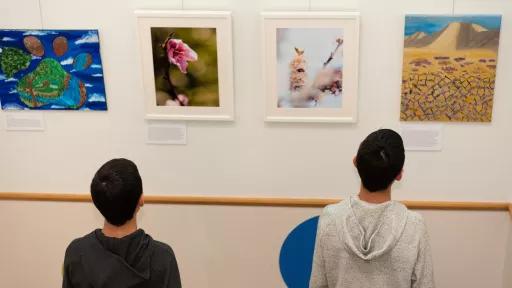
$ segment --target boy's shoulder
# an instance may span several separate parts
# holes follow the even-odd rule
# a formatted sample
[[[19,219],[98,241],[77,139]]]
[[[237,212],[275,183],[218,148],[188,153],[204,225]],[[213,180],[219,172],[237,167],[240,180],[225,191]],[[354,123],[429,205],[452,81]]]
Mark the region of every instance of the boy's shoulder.
[[[340,219],[344,217],[345,214],[349,212],[347,202],[348,201],[340,201],[340,202],[332,204],[325,206],[320,216],[320,221],[322,228],[323,229],[327,229],[327,227],[331,226],[336,224],[336,219]]]
[[[152,242],[153,248],[156,254],[159,254],[163,256],[174,257],[175,257],[174,252],[170,245],[167,244],[163,242],[153,239],[152,238]]]
[[[65,255],[65,259],[70,261],[76,258],[79,258],[85,249],[85,247],[91,245],[94,235],[95,231],[92,231],[92,232],[88,234],[81,237],[77,238],[70,242],[66,249]]]
[[[170,269],[177,269],[178,263],[177,265],[177,260],[173,250],[170,245],[163,242],[152,239],[151,243],[152,251],[152,257],[153,267],[158,270],[162,270],[166,271]]]
[[[68,246],[66,250],[66,258],[69,258],[71,260],[78,257],[86,251],[87,251],[94,246],[96,248],[102,248],[100,244],[97,242],[95,234],[97,230],[93,230],[92,232],[81,237],[74,239]],[[175,255],[173,250],[170,245],[160,241],[155,240],[148,234],[146,234],[149,239],[150,247],[153,257],[157,260],[167,261],[170,259],[175,259]]]
[[[423,216],[419,213],[415,211],[413,211],[409,209],[407,209],[408,217],[409,220],[416,223],[423,223],[424,221]]]
[[[89,243],[90,243],[94,236],[95,231],[93,231],[81,237],[77,238],[70,242],[69,246],[68,244],[68,249],[72,250],[76,250],[79,249],[85,245],[86,245]]]
[[[409,227],[414,227],[415,230],[416,228],[417,233],[421,234],[426,233],[427,229],[425,221],[422,215],[418,212],[407,209],[407,222]]]
[[[348,201],[344,200],[339,201],[339,202],[325,206],[322,212],[322,217],[325,218],[330,218],[335,217],[340,214],[346,213],[350,210],[349,209]]]
[[[337,203],[332,204],[325,206],[322,212],[321,217],[324,221],[341,217],[350,212],[350,207],[348,199],[347,200],[343,200]],[[425,225],[424,220],[421,214],[415,211],[408,209],[402,202],[392,200],[393,204],[407,214],[407,218],[410,223],[421,225]]]

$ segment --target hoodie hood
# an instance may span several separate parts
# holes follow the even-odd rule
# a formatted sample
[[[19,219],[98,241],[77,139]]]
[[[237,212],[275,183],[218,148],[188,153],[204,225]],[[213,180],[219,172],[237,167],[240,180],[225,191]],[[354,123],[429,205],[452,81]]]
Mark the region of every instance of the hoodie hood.
[[[407,221],[407,208],[401,203],[394,201],[390,201],[379,204],[372,204],[360,200],[358,196],[353,196],[348,199],[349,212],[343,215],[342,219],[338,219],[342,234],[342,240],[347,248],[357,256],[364,260],[371,260],[385,254],[394,248],[401,236]]]
[[[140,229],[131,234],[121,238],[114,238],[105,236],[101,230],[97,229],[87,236],[88,240],[80,259],[83,268],[93,287],[110,287],[111,283],[116,283],[116,287],[132,287],[144,282],[150,278],[150,267],[152,250],[151,247],[152,238]]]

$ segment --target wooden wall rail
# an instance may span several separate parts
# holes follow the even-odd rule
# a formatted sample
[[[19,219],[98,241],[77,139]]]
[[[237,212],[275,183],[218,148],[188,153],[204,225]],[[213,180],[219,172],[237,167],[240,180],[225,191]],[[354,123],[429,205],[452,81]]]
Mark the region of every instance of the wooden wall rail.
[[[245,197],[223,196],[167,196],[145,195],[145,203],[170,204],[220,205],[245,206],[267,206],[290,207],[322,207],[340,201],[340,199],[308,198],[285,198],[263,197]],[[460,202],[438,201],[401,201],[408,207],[412,209],[454,210],[510,211],[512,216],[512,204],[504,202]],[[0,192],[0,200],[25,201],[48,201],[71,202],[88,202],[92,200],[88,194],[74,194],[40,193],[7,192]]]

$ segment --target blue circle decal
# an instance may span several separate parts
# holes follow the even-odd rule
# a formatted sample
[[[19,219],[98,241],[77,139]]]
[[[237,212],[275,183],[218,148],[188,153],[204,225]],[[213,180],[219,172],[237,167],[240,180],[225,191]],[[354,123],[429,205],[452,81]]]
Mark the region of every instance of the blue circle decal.
[[[308,288],[312,268],[312,264],[317,228],[319,217],[317,216],[304,221],[292,230],[285,240],[281,248],[279,260],[280,270],[283,279],[288,288]]]

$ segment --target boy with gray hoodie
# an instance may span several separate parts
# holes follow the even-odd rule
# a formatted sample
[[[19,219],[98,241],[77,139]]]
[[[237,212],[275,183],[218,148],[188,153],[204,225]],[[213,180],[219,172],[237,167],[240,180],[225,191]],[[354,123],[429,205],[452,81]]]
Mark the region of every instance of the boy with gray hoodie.
[[[319,220],[310,284],[310,288],[434,288],[433,270],[426,226],[423,219],[418,213],[408,210],[403,204],[391,200],[391,187],[394,181],[401,180],[405,156],[403,142],[399,134],[389,129],[382,129],[372,133],[361,143],[354,161],[362,182],[359,194],[337,204],[326,206]]]

